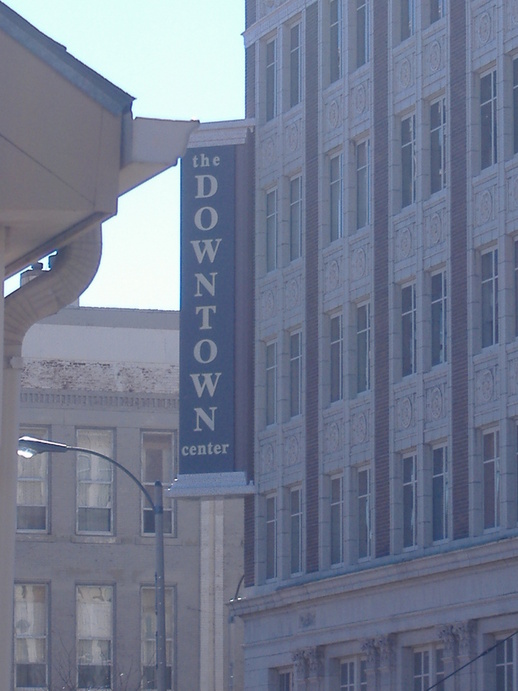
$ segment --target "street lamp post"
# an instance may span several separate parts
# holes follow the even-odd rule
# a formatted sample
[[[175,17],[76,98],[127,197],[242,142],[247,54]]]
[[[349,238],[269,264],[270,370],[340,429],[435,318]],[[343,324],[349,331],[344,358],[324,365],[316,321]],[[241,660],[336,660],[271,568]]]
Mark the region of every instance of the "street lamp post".
[[[166,639],[165,616],[164,550],[163,515],[163,490],[161,481],[155,482],[153,499],[143,484],[125,467],[117,461],[99,452],[93,450],[52,441],[23,436],[18,440],[18,454],[23,457],[30,458],[35,455],[46,452],[65,453],[69,451],[82,452],[93,455],[105,460],[122,471],[135,483],[146,498],[153,510],[155,523],[155,587],[156,609],[156,685],[157,691],[166,691]]]

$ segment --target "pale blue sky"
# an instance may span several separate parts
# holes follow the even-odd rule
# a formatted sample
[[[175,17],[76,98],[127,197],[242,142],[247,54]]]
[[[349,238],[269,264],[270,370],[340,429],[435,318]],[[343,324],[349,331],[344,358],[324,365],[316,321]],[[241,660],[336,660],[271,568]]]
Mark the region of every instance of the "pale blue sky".
[[[243,118],[244,112],[244,54],[242,34],[244,27],[244,0],[5,0],[6,4],[44,33],[65,46],[71,54],[136,98],[132,109],[135,116],[175,119],[198,119],[203,122]],[[159,309],[177,309],[179,305],[179,165],[120,198],[118,215],[104,224],[103,256],[98,274],[79,302],[83,305]]]

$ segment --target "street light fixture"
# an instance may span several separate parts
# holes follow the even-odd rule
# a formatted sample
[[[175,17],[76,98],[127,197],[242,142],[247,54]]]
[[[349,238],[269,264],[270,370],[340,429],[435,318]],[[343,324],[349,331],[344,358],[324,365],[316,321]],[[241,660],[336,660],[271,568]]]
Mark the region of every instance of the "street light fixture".
[[[47,452],[56,453],[65,453],[71,451],[87,453],[98,457],[110,463],[122,471],[135,483],[146,498],[153,510],[155,522],[155,582],[157,627],[156,636],[156,675],[157,691],[166,691],[166,640],[165,617],[164,551],[163,514],[163,496],[162,483],[157,480],[154,486],[154,499],[144,485],[125,467],[117,461],[99,452],[89,449],[68,445],[54,441],[39,439],[28,436],[22,436],[18,442],[18,455],[25,458],[30,458],[38,454]]]

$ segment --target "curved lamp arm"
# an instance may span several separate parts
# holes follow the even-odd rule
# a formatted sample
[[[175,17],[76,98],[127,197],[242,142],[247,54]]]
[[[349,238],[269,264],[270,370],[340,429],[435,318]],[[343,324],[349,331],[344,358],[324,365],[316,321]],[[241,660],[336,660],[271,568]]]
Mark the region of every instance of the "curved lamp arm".
[[[150,494],[143,484],[124,466],[112,458],[101,453],[87,448],[72,446],[53,441],[34,438],[29,436],[23,436],[18,441],[18,455],[28,459],[35,455],[48,452],[51,453],[64,453],[70,451],[82,452],[94,455],[105,460],[118,468],[128,476],[138,487],[145,496],[150,505],[156,514],[156,506]]]

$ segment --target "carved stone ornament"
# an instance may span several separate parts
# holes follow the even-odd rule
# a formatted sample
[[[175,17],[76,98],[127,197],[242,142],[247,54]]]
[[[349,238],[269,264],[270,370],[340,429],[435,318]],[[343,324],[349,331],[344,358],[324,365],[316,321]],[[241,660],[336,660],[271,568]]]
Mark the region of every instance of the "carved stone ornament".
[[[266,289],[262,296],[262,304],[263,318],[268,319],[275,315],[275,300],[274,293],[272,289]]]
[[[298,305],[300,301],[300,297],[299,282],[296,278],[290,278],[287,282],[285,288],[286,302],[286,306],[288,309],[292,309]]]
[[[335,452],[339,449],[340,439],[340,430],[339,425],[335,420],[326,426],[326,434],[327,450],[331,453]]]
[[[353,253],[352,258],[352,273],[354,279],[360,279],[365,275],[366,271],[367,264],[366,253],[364,248],[361,247],[356,249]]]
[[[442,237],[442,219],[440,213],[434,212],[431,216],[429,222],[429,231],[428,235],[429,245],[431,248],[439,243]]]
[[[300,140],[299,123],[292,123],[287,129],[287,139],[289,151],[293,153],[299,149]]]
[[[479,224],[484,224],[488,222],[491,218],[493,209],[493,201],[492,196],[490,191],[486,189],[478,195],[478,216]]]
[[[361,115],[365,111],[367,103],[367,91],[364,83],[358,85],[354,91],[354,99],[355,111],[356,115]]]
[[[402,88],[405,89],[411,84],[412,78],[412,69],[410,61],[408,58],[404,58],[401,62],[399,66],[399,81]]]
[[[478,398],[480,403],[486,403],[492,400],[494,396],[494,375],[491,369],[486,369],[478,373],[477,380],[477,386]]]
[[[485,11],[478,17],[477,24],[477,33],[479,40],[480,45],[482,46],[486,45],[491,37],[492,33],[492,21],[489,12]]]
[[[364,412],[359,412],[353,416],[352,424],[353,436],[353,440],[355,444],[359,444],[363,443],[367,440],[368,428],[367,422],[367,418]]]
[[[336,290],[340,284],[340,270],[338,261],[334,259],[327,264],[326,269],[326,290],[329,292]]]
[[[443,394],[441,388],[438,386],[434,386],[428,393],[428,401],[429,407],[430,419],[435,420],[440,419],[443,415]]]
[[[430,72],[433,73],[437,72],[441,66],[442,56],[442,52],[440,43],[435,39],[431,44],[428,51],[428,60]]]
[[[412,402],[410,397],[406,396],[399,401],[398,406],[398,413],[399,429],[407,429],[411,426],[413,415],[413,411]]]
[[[272,444],[268,443],[263,446],[261,454],[263,467],[263,471],[267,473],[272,472],[275,468],[275,458],[274,449]]]
[[[292,435],[287,439],[286,446],[286,461],[288,466],[295,465],[299,459],[299,441],[296,435]]]
[[[328,110],[328,121],[331,129],[336,129],[340,123],[340,105],[338,100],[334,99],[330,104]]]

